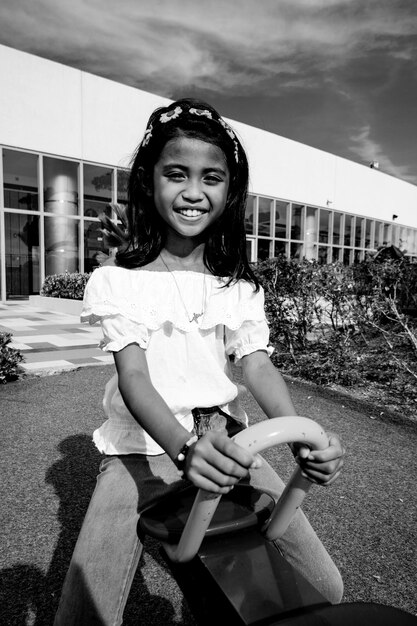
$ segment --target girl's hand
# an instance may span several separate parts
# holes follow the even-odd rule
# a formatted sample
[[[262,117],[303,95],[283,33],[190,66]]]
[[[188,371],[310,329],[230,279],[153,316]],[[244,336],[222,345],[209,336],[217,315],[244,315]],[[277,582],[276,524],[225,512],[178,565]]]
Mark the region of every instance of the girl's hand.
[[[186,458],[185,469],[185,475],[196,487],[220,494],[228,493],[238,481],[246,475],[249,469],[260,467],[261,461],[259,457],[255,457],[244,449],[236,444],[223,433],[216,431],[209,431],[197,442],[191,446]]]
[[[331,485],[338,477],[344,464],[345,449],[342,445],[338,436],[328,432],[329,442],[329,447],[323,450],[310,450],[307,446],[299,444],[294,444],[293,448],[295,455],[295,459],[302,469],[302,474],[312,482],[320,485],[327,486]]]

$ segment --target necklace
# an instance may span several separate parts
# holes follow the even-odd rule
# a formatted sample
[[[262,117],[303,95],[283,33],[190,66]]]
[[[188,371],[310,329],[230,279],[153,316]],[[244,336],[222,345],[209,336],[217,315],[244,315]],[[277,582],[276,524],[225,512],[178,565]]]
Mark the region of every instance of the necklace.
[[[180,298],[182,304],[187,317],[190,323],[194,322],[198,322],[199,318],[204,314],[204,309],[206,298],[206,271],[204,266],[203,281],[203,287],[202,298],[201,311],[200,313],[196,312],[191,315],[184,301],[181,290],[175,276],[173,272],[168,265],[162,255],[162,252],[160,252],[160,257],[163,264],[166,268],[171,276],[174,282]]]

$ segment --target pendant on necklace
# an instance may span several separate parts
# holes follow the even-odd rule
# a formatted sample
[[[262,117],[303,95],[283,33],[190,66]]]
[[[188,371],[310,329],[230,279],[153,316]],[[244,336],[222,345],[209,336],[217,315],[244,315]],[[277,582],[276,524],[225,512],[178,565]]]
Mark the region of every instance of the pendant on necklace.
[[[163,264],[166,268],[171,276],[174,282],[179,296],[187,318],[190,323],[195,322],[197,323],[200,318],[204,315],[204,308],[206,300],[206,274],[204,268],[203,279],[202,307],[202,311],[199,313],[194,313],[190,318],[190,315],[186,305],[180,288],[175,276],[173,272],[168,265],[163,257],[161,251],[160,257]]]
[[[200,313],[194,313],[191,319],[189,318],[190,323],[195,322],[193,321],[198,322],[199,318],[203,315],[204,312],[203,311]]]

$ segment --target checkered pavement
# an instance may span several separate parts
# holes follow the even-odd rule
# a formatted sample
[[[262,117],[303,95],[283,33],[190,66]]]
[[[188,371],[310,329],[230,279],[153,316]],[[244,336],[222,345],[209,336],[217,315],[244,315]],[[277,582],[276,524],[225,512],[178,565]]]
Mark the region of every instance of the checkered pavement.
[[[27,373],[42,374],[74,369],[83,366],[109,364],[113,363],[112,355],[104,352],[97,347],[102,336],[99,325],[91,326],[87,323],[81,323],[78,316],[47,311],[26,301],[11,301],[4,303],[0,303],[0,332],[8,332],[12,334],[12,340],[11,347],[18,348],[24,356],[24,362],[20,365]]]

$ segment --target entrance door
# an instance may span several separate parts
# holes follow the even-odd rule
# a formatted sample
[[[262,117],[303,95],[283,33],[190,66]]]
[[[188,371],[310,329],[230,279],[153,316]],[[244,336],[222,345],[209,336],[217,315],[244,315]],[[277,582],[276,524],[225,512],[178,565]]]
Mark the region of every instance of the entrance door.
[[[39,271],[39,217],[29,214],[5,213],[5,240],[6,268],[6,299],[27,297],[35,293],[39,293],[40,286]]]

